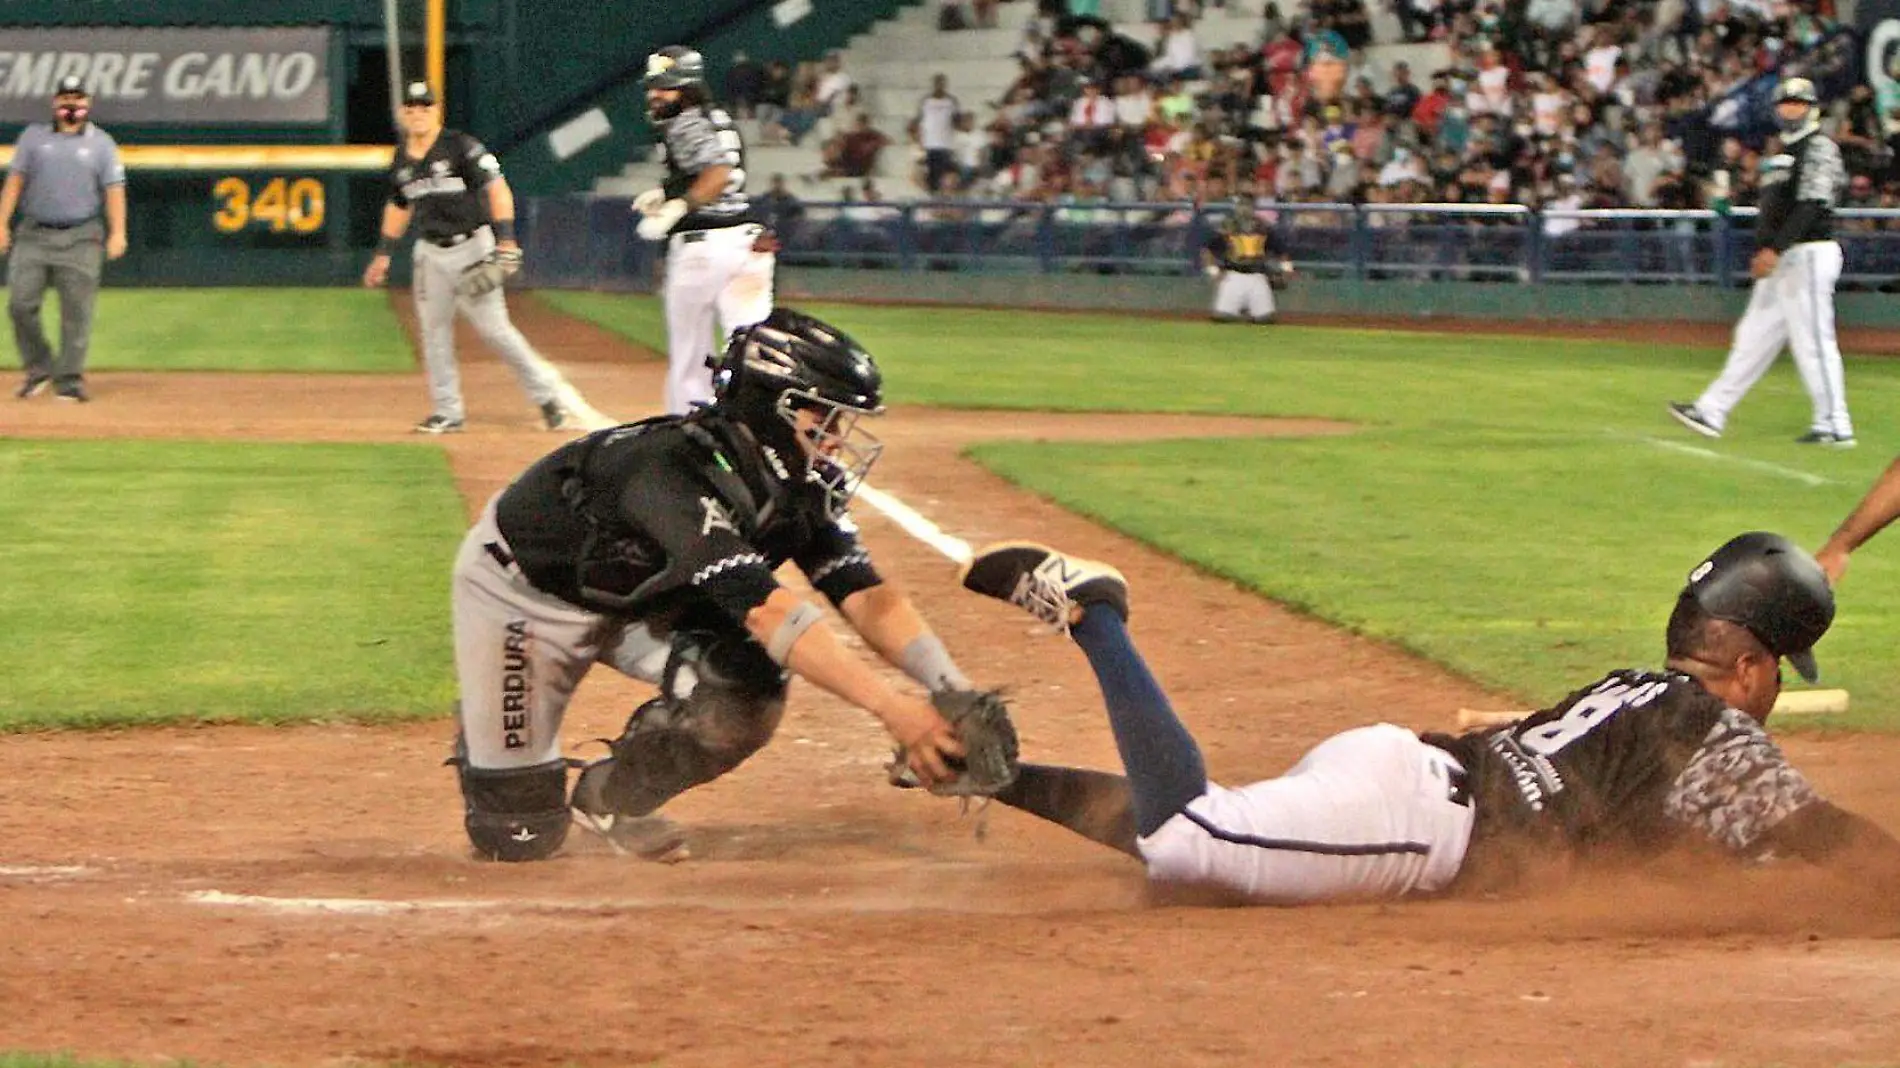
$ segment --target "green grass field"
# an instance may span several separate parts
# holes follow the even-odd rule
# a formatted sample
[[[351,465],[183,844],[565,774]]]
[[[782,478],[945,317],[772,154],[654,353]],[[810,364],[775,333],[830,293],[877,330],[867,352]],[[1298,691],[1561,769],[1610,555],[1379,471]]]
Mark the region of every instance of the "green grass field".
[[[162,442],[34,442],[0,439],[0,632],[11,637],[13,668],[0,698],[0,729],[116,725],[186,720],[275,722],[440,716],[453,696],[447,598],[448,570],[465,521],[444,454],[437,449],[399,446],[218,444]]]
[[[1849,359],[1848,382],[1864,447],[1848,453],[1793,445],[1806,424],[1807,400],[1785,361],[1747,398],[1721,442],[1689,436],[1664,415],[1664,400],[1693,397],[1721,365],[1721,351],[1657,345],[1289,327],[1260,330],[1192,322],[1100,316],[815,305],[810,309],[847,329],[881,359],[893,402],[994,408],[1193,412],[1340,418],[1361,424],[1359,434],[1299,440],[1191,441],[1144,444],[994,444],[973,449],[976,458],[1013,480],[1201,566],[1317,616],[1404,646],[1528,701],[1547,701],[1614,665],[1659,663],[1662,625],[1683,578],[1704,553],[1743,529],[1773,529],[1812,547],[1825,538],[1891,457],[1889,429],[1900,421],[1900,362]],[[1834,630],[1818,649],[1826,683],[1853,691],[1856,711],[1832,724],[1900,729],[1900,681],[1887,663],[1900,629],[1888,592],[1900,586],[1900,547],[1877,544],[1857,556]],[[563,293],[559,305],[649,344],[659,326],[651,299]]]
[[[416,368],[416,359],[384,292],[341,288],[105,289],[99,295],[88,362],[89,371],[403,372]],[[59,316],[57,297],[50,292],[42,316],[50,343],[58,346]],[[14,353],[11,321],[1,324],[7,353]]]

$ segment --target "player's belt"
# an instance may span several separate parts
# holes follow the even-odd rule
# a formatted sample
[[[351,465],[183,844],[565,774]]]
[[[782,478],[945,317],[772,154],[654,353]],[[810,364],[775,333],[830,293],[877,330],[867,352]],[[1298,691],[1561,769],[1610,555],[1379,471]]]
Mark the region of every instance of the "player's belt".
[[[67,230],[79,227],[93,221],[94,217],[88,217],[72,221],[62,222],[56,222],[33,220],[33,226],[40,229],[57,230]]]
[[[439,247],[448,248],[455,247],[472,239],[480,231],[477,229],[443,237],[429,237],[425,239]]]
[[[483,549],[492,558],[505,570],[516,570],[517,561],[510,551],[498,541],[491,541],[484,544]]]
[[[748,226],[755,231],[763,230],[760,224],[747,222],[717,227],[706,227],[674,233],[673,237],[680,243],[685,244],[704,242],[711,235],[728,231],[744,231]]]

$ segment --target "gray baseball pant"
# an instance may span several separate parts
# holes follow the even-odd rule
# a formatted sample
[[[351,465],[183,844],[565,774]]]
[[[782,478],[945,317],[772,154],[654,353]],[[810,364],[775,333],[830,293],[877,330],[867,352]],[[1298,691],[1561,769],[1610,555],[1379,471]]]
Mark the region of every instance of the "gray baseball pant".
[[[463,242],[446,248],[421,239],[414,246],[413,292],[421,334],[424,362],[431,393],[433,414],[460,422],[466,417],[454,347],[454,315],[459,308],[489,346],[513,370],[525,392],[538,406],[556,400],[559,375],[534,349],[509,318],[503,291],[500,287],[473,299],[460,297],[454,289],[463,271],[486,258],[497,244],[492,230],[484,225]]]
[[[51,377],[57,386],[76,384],[83,379],[104,254],[104,225],[96,219],[65,230],[48,229],[27,221],[19,226],[9,258],[9,311],[24,373],[29,378]],[[41,313],[45,293],[49,284],[59,293],[61,315],[60,342],[57,362],[44,329]]]

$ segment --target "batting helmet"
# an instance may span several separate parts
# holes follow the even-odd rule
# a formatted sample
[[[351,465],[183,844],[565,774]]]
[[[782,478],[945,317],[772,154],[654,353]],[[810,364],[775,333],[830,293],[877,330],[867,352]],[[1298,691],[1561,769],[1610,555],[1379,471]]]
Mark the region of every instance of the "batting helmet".
[[[1691,571],[1685,590],[1708,616],[1743,626],[1774,655],[1787,658],[1806,681],[1818,679],[1818,667],[1811,650],[1829,628],[1836,612],[1833,595],[1822,569],[1811,555],[1782,536],[1765,532],[1749,532],[1730,540]]]
[[[703,57],[697,50],[681,45],[668,45],[648,56],[644,81],[646,88],[675,89],[704,84],[705,64]]]
[[[856,425],[862,416],[883,414],[881,373],[869,353],[844,333],[814,317],[787,308],[777,308],[762,322],[736,331],[714,374],[715,405],[746,425],[764,443],[793,461],[804,459],[803,470],[786,472],[788,483],[801,484],[809,480],[825,488],[827,512],[842,517],[851,497],[884,447],[874,435]]]
[[[1809,79],[1801,77],[1793,77],[1784,80],[1777,85],[1773,95],[1773,101],[1776,105],[1789,100],[1801,101],[1814,106],[1820,102],[1814,83]]]

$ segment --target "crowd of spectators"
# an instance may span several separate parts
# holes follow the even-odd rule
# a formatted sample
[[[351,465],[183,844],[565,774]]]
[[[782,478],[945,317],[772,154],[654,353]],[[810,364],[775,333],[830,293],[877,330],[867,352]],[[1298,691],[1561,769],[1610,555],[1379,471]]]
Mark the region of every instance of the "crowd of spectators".
[[[768,142],[819,137],[825,169],[804,179],[853,179],[852,200],[865,202],[863,179],[881,174],[905,189],[899,196],[1054,203],[1081,209],[1100,201],[1216,203],[1240,195],[1262,202],[1481,203],[1560,207],[1697,207],[1752,204],[1762,157],[1778,150],[1773,136],[1734,94],[1755,79],[1796,68],[1836,29],[1830,0],[1388,0],[1408,41],[1440,41],[1450,60],[1436,70],[1384,69],[1367,58],[1374,31],[1364,0],[1311,0],[1303,6],[1265,2],[1254,41],[1207,49],[1195,37],[1200,10],[1192,0],[1145,0],[1156,29],[1151,44],[1125,34],[1099,15],[1096,0],[954,0],[945,27],[1019,25],[1017,79],[996,100],[962,100],[941,76],[904,130],[880,130],[858,104],[858,88],[837,57],[794,71],[781,64],[736,63],[728,90],[736,105],[759,118]],[[1830,104],[1827,127],[1842,142],[1853,179],[1849,203],[1900,207],[1900,106],[1885,111],[1865,86]],[[1226,0],[1228,18],[1259,0]]]

